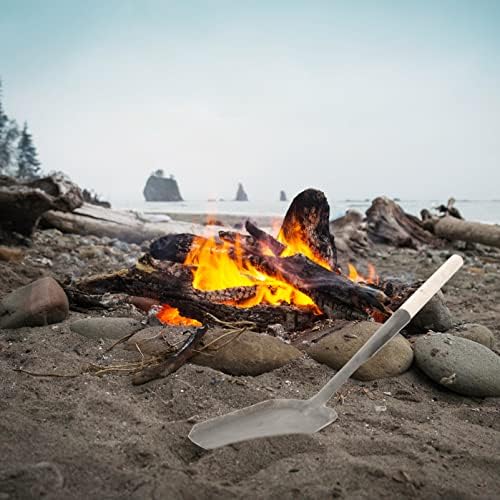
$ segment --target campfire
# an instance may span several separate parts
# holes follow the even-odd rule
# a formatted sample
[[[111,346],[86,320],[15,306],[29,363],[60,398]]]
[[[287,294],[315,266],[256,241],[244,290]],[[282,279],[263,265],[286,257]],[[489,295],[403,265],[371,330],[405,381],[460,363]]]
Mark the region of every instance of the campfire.
[[[263,331],[269,324],[281,323],[288,331],[305,329],[320,319],[356,319],[371,318],[382,323],[415,288],[378,278],[374,266],[368,266],[368,276],[362,276],[351,263],[344,272],[338,264],[334,237],[329,230],[329,206],[323,193],[312,188],[299,194],[291,203],[276,238],[260,229],[248,220],[245,227],[248,234],[224,231],[211,238],[190,234],[171,234],[158,239],[151,244],[149,253],[143,256],[133,268],[110,275],[95,277],[79,282],[79,290],[95,293],[119,292],[134,296],[153,298],[162,305],[156,316],[165,324],[198,326],[213,324],[216,318],[232,321],[250,320]]]

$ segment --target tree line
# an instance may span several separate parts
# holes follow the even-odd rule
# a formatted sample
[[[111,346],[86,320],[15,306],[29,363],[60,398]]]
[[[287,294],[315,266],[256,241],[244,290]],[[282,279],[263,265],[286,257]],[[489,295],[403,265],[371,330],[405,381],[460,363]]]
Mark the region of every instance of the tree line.
[[[24,179],[31,179],[39,177],[41,170],[37,152],[26,121],[21,129],[15,120],[8,117],[3,106],[2,83],[0,79],[0,175],[8,175]]]

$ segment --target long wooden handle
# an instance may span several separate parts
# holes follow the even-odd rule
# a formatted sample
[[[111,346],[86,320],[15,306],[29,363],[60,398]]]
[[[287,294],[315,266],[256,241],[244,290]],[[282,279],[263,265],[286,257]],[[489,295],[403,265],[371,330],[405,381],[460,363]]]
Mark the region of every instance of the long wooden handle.
[[[424,283],[410,297],[372,336],[341,369],[310,401],[318,405],[324,405],[349,378],[354,372],[374,355],[405,326],[458,270],[463,264],[463,259],[458,255],[453,255]]]

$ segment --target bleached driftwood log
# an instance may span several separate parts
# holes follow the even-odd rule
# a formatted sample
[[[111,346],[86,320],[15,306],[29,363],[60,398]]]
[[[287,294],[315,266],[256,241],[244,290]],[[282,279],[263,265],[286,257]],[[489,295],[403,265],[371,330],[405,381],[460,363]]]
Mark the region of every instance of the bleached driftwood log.
[[[52,227],[66,233],[74,233],[82,235],[94,235],[100,237],[116,238],[129,243],[142,243],[143,241],[155,239],[168,234],[189,232],[208,236],[223,228],[215,226],[205,226],[177,221],[172,221],[168,216],[150,215],[141,214],[131,211],[114,210],[85,203],[79,208],[70,213],[51,210],[43,215],[43,224],[47,227]]]
[[[441,238],[453,241],[458,240],[473,243],[477,243],[489,246],[500,248],[500,227],[499,225],[468,221],[463,220],[450,216],[446,216],[441,218],[436,218],[432,220],[432,224],[435,235]]]

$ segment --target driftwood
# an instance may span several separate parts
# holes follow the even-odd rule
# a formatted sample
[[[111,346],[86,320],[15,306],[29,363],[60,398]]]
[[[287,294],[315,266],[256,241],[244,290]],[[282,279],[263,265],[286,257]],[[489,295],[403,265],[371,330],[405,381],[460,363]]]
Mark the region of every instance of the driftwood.
[[[482,223],[478,222],[466,221],[448,215],[443,218],[432,218],[432,227],[436,236],[453,241],[457,240],[472,243],[477,243],[489,246],[500,248],[500,225]],[[428,218],[427,223],[430,223]]]
[[[373,242],[386,244],[398,247],[407,247],[416,249],[423,245],[438,245],[439,241],[432,233],[425,229],[422,221],[413,215],[405,213],[398,204],[386,197],[379,197],[373,200],[371,207],[366,212],[367,232],[369,239]]]
[[[251,224],[246,224],[251,236],[239,235],[235,233],[223,233],[217,245],[211,247],[213,252],[226,252],[229,257],[243,262],[241,272],[245,273],[245,263],[273,278],[284,282],[310,297],[325,315],[331,318],[364,318],[372,311],[377,311],[384,319],[390,312],[391,299],[380,289],[351,281],[341,274],[335,263],[336,249],[327,224],[329,209],[323,193],[308,190],[296,197],[287,214],[280,232],[284,240],[298,245],[299,251],[307,243],[307,249],[313,249],[312,258],[320,259],[317,263],[301,254],[285,256],[288,250],[283,243]],[[185,316],[199,320],[203,324],[213,324],[213,316],[229,321],[245,319],[254,322],[261,328],[273,323],[279,323],[297,329],[311,324],[317,317],[317,308],[307,309],[281,305],[275,307],[263,305],[248,308],[238,307],[257,295],[257,287],[267,286],[255,280],[254,285],[214,291],[201,291],[193,288],[190,268],[183,265],[189,252],[209,243],[204,237],[183,233],[165,236],[151,243],[150,252],[135,267],[107,276],[100,276],[81,281],[77,285],[79,289],[90,294],[117,293],[149,297],[177,308]],[[325,262],[332,262],[331,268],[327,269]],[[196,261],[189,265],[196,269]]]
[[[173,355],[156,365],[146,367],[142,370],[134,375],[132,381],[134,385],[140,385],[155,379],[166,377],[177,370],[188,361],[195,353],[198,346],[207,330],[207,326],[197,329],[191,333],[188,339],[180,349]]]
[[[134,267],[106,275],[100,275],[80,280],[70,291],[69,296],[75,298],[79,305],[85,302],[82,293],[95,297],[107,293],[124,293],[131,296],[148,297],[177,308],[183,316],[195,319],[206,325],[218,325],[217,319],[233,322],[244,320],[255,323],[259,329],[265,330],[269,324],[281,323],[288,329],[302,329],[311,325],[317,319],[312,312],[283,305],[277,307],[262,305],[244,308],[223,304],[230,299],[236,301],[248,298],[248,293],[256,293],[250,286],[211,292],[204,292],[194,289],[191,284],[191,276],[189,270],[174,264],[157,261],[146,256]]]
[[[77,209],[72,213],[67,213],[51,210],[43,215],[43,223],[45,227],[52,227],[66,233],[74,233],[84,235],[92,235],[119,239],[126,242],[139,244],[145,241],[155,239],[170,233],[179,233],[188,231],[203,234],[211,234],[217,231],[217,227],[208,227],[176,221],[171,221],[169,217],[140,215],[132,211],[122,211],[105,208],[86,203],[82,207]]]
[[[295,197],[290,206],[284,218],[278,238],[281,241],[296,247],[303,244],[312,251],[314,256],[329,264],[332,269],[335,269],[337,265],[337,255],[334,238],[329,229],[329,225],[330,207],[323,192],[313,189],[307,189]]]
[[[22,182],[10,177],[0,176],[0,240],[10,240],[9,235],[17,233],[25,237],[30,237],[37,226],[41,216],[49,210],[72,211],[83,203],[82,195],[80,189],[61,174],[55,174],[51,176],[30,181]]]
[[[348,210],[345,215],[336,219],[330,223],[330,232],[335,235],[335,242],[337,249],[339,260],[344,261],[350,261],[366,257],[370,246],[366,229],[366,224],[361,213],[355,210]],[[342,262],[345,264],[348,262]]]

